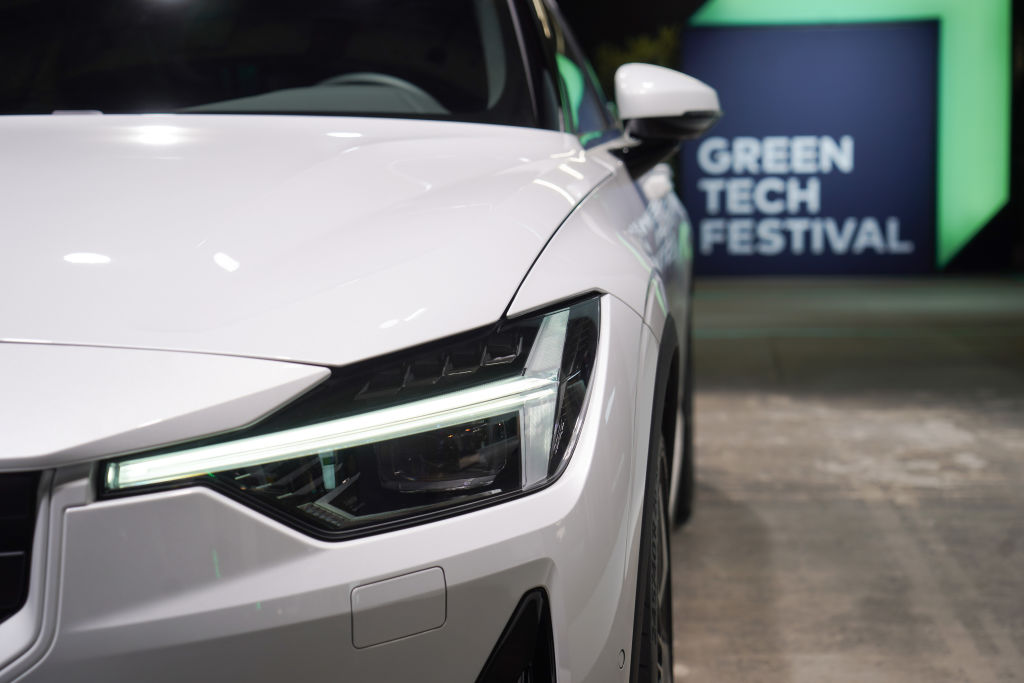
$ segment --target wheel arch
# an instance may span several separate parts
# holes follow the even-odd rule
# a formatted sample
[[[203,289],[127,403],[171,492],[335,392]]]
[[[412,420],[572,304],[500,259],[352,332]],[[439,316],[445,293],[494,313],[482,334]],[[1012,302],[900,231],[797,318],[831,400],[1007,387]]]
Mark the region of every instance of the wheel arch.
[[[670,475],[675,471],[678,459],[681,454],[677,452],[675,434],[678,427],[676,417],[680,406],[682,386],[680,380],[681,351],[679,337],[674,319],[669,315],[666,319],[660,338],[655,379],[654,392],[648,450],[648,459],[657,445],[657,436],[663,436],[668,447],[668,463]]]
[[[676,466],[678,456],[673,445],[675,441],[676,419],[680,398],[680,356],[679,339],[673,319],[668,316],[660,337],[654,383],[654,395],[652,407],[645,466],[646,482],[651,481],[655,453],[661,438],[665,439],[670,477]],[[635,683],[638,679],[641,630],[636,627],[641,618],[642,601],[640,597],[645,588],[644,579],[648,559],[641,548],[637,569],[636,597],[633,620],[634,627],[630,658],[629,680]],[[641,528],[648,524],[648,506],[644,505]]]

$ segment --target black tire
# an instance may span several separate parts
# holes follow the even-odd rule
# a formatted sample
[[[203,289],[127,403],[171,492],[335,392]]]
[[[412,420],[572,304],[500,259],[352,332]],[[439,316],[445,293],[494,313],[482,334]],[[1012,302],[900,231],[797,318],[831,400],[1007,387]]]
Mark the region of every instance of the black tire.
[[[688,324],[687,332],[685,358],[683,366],[683,389],[680,405],[682,432],[681,467],[676,506],[674,513],[674,523],[678,526],[685,525],[692,517],[695,498],[695,455],[693,417],[693,382],[694,376],[692,358],[692,334]]]
[[[660,437],[652,461],[649,465],[641,534],[639,559],[636,619],[634,625],[634,662],[631,679],[636,683],[669,683],[673,680],[672,657],[672,602],[669,540],[670,536],[668,501],[668,461],[664,438]]]

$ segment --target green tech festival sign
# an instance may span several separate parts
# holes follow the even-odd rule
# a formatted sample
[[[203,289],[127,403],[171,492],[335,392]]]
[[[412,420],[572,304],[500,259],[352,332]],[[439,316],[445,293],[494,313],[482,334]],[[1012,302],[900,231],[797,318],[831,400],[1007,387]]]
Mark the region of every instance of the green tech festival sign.
[[[891,22],[938,21],[937,129],[934,264],[941,270],[1009,200],[1011,57],[1011,0],[710,0],[691,18],[692,27],[736,27],[862,24]],[[727,118],[729,114],[729,101],[722,101]]]

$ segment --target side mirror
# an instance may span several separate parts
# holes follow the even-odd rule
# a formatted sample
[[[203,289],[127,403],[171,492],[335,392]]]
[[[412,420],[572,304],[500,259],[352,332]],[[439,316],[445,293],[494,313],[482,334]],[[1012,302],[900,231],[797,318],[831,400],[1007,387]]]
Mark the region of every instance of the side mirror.
[[[618,152],[634,177],[641,175],[674,152],[681,141],[700,137],[722,116],[716,90],[697,79],[673,70],[654,65],[631,63],[619,67],[615,75],[616,101],[620,116],[626,123],[626,133],[639,143],[621,147]]]

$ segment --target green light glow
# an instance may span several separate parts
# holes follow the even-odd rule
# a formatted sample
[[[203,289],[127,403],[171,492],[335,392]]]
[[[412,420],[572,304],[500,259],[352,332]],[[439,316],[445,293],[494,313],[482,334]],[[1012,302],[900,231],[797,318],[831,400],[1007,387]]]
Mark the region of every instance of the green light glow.
[[[938,103],[937,244],[936,263],[943,268],[1009,200],[1010,149],[1011,37],[1011,0],[709,0],[690,20],[693,26],[778,25],[927,20],[940,20]]]
[[[663,315],[668,316],[668,311],[667,304],[663,292],[663,286],[660,278],[651,278],[651,286],[654,290],[655,295],[658,303]]]
[[[680,222],[678,229],[679,249],[679,254],[680,258],[683,262],[688,263],[692,260],[693,256],[692,247],[691,226],[688,220],[684,220]]]
[[[570,112],[572,131],[578,128],[579,111],[584,95],[584,77],[579,67],[569,58],[561,54],[556,54],[556,62],[559,74],[564,83],[571,108]]]

